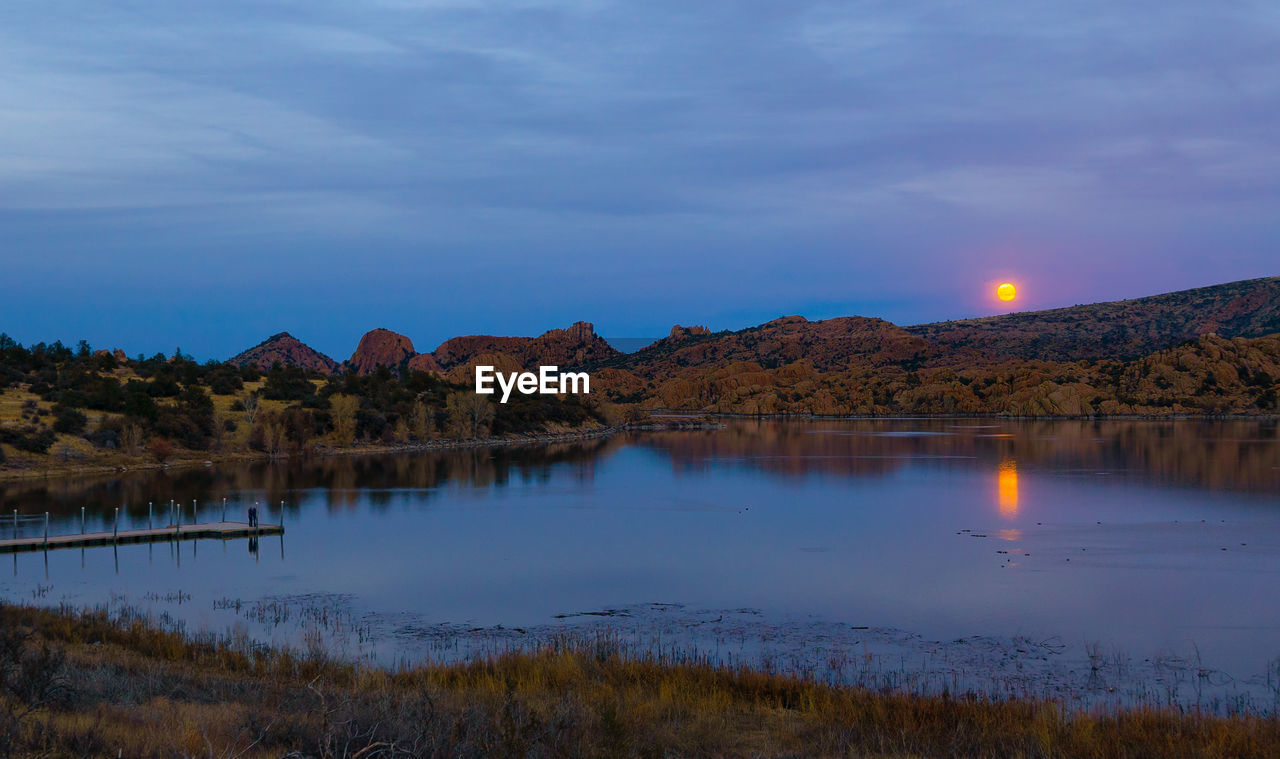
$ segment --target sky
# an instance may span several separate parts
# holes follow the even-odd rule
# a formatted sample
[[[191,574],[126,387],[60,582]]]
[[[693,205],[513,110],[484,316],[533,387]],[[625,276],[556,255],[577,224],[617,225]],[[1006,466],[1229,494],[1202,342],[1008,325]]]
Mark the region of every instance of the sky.
[[[533,334],[585,319],[609,337],[662,336],[676,323],[736,329],[797,312],[812,319],[857,314],[908,324],[1006,311],[990,297],[996,282],[1016,282],[1019,310],[1087,303],[1280,273],[1280,5],[1272,0],[870,2],[599,0],[298,0],[7,0],[0,7],[0,330],[23,342],[81,339],[134,354],[175,350],[220,360],[283,330],[342,360],[366,330],[382,326],[408,335],[421,352],[456,334]]]

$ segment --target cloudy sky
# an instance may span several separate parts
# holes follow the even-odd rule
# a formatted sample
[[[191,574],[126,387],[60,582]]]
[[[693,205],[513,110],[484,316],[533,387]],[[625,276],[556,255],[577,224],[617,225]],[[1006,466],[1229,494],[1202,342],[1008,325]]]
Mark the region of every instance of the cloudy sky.
[[[0,330],[24,342],[59,339],[150,353],[179,346],[200,358],[224,358],[282,329],[341,359],[367,329],[383,326],[408,334],[423,351],[459,333],[533,334],[585,318],[606,336],[661,336],[675,322],[733,329],[794,312],[814,318],[863,313],[908,323],[989,313],[988,284],[1012,278],[1027,309],[1105,300],[1280,273],[1280,5],[1273,1],[966,2],[655,1],[267,0],[6,0],[0,11]]]

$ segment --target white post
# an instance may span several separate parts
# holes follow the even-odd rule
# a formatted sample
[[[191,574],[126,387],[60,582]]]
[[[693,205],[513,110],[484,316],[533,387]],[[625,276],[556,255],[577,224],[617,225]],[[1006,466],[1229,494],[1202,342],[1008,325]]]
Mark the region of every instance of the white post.
[[[222,517],[221,521],[225,523],[226,519],[226,500],[225,496],[222,500]]]
[[[153,525],[153,502],[148,502],[148,530],[151,530]]]

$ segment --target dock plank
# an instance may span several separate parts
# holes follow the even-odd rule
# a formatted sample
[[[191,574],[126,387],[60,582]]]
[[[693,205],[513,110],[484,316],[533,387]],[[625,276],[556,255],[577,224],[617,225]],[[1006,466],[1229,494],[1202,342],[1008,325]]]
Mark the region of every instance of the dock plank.
[[[119,544],[149,543],[178,540],[215,539],[229,539],[283,535],[284,529],[282,525],[261,524],[254,528],[245,522],[222,521],[209,523],[122,530],[118,532],[100,532],[80,534],[41,536],[0,539],[0,554]]]

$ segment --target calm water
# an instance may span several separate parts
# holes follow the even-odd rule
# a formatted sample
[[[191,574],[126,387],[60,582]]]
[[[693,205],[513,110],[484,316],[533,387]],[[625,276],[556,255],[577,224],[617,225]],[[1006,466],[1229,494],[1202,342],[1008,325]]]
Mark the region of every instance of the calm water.
[[[216,467],[99,480],[12,486],[0,492],[0,513],[52,511],[54,532],[78,531],[82,505],[92,529],[123,503],[122,525],[145,526],[148,502],[201,502],[202,520],[220,514],[223,497],[236,519],[253,500],[265,502],[263,522],[283,521],[288,534],[252,546],[246,541],[139,545],[6,556],[0,590],[7,599],[50,604],[127,604],[213,631],[239,626],[258,638],[285,639],[307,621],[331,615],[347,620],[348,645],[376,657],[416,657],[414,630],[543,628],[598,611],[637,626],[644,613],[677,609],[689,625],[750,616],[761,630],[896,630],[929,642],[990,635],[1050,642],[1078,655],[1089,643],[1142,660],[1197,651],[1206,666],[1255,681],[1280,654],[1280,444],[1274,422],[1020,422],[957,420],[732,423],[724,430],[645,434],[567,445]]]

